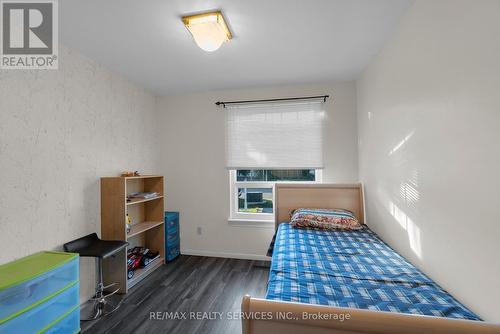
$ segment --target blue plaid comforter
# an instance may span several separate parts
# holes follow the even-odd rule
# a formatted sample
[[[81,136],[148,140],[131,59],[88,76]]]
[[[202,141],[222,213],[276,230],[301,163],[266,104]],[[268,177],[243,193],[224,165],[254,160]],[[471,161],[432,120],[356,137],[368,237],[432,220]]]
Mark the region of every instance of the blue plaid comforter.
[[[266,299],[276,300],[395,312],[475,320],[482,320],[462,305],[450,295],[388,246],[373,232],[367,228],[356,231],[330,231],[295,228],[286,223],[280,225],[275,241]]]

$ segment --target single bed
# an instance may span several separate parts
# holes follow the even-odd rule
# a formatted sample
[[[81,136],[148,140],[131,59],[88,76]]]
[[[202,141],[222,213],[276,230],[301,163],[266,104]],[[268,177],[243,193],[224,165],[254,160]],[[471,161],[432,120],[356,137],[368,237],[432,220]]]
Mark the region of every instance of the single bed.
[[[422,333],[427,331],[437,333],[500,333],[500,326],[483,322],[478,317],[388,246],[373,232],[367,228],[357,231],[328,231],[293,228],[287,223],[291,211],[300,207],[323,208],[343,208],[351,211],[364,223],[363,193],[361,184],[347,185],[321,185],[287,184],[276,186],[276,235],[266,299],[258,299],[245,296],[242,303],[243,317],[243,333],[288,333]]]
[[[287,223],[282,223],[276,235],[266,299],[322,305],[435,316],[460,319],[479,320],[481,319],[461,304],[445,291],[383,242],[376,234],[366,227],[361,230],[351,231],[332,231],[296,228]]]

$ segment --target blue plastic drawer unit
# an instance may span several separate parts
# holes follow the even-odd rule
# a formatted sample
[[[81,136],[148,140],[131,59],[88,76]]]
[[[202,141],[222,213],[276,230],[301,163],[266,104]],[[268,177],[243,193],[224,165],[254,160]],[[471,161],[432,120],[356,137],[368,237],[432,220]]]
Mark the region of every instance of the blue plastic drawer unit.
[[[0,334],[7,333],[36,333],[49,330],[52,326],[75,309],[79,309],[79,259],[77,254],[58,252],[41,252],[0,266]],[[77,332],[80,328],[78,323],[73,332]]]
[[[80,326],[79,328],[80,322],[80,311],[79,307],[75,307],[75,308],[71,310],[68,314],[64,316],[58,321],[46,330],[42,330],[42,334],[74,334],[79,332]]]
[[[179,225],[179,212],[165,212],[165,240],[166,261],[170,261],[174,259],[180,255],[180,248]]]
[[[171,230],[173,231],[169,231],[167,237],[166,235],[167,245],[171,245],[173,246],[179,244],[179,234],[178,230]]]
[[[74,285],[63,291],[52,298],[41,304],[37,307],[31,309],[6,322],[0,326],[0,333],[36,333],[41,332],[55,323],[70,310],[79,305],[79,283],[75,283]]]

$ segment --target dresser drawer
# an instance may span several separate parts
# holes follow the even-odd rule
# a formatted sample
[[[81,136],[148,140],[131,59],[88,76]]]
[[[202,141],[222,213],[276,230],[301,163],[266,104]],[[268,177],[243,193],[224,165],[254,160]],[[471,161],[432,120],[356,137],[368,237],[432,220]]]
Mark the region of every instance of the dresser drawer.
[[[177,219],[173,220],[170,220],[166,222],[166,228],[168,231],[177,230],[179,226],[179,223]]]
[[[80,330],[80,307],[75,307],[69,314],[64,316],[61,320],[58,321],[47,329],[42,331],[41,333],[46,334],[77,334]]]
[[[166,261],[171,261],[180,255],[180,251],[179,244],[178,244],[174,246],[168,246],[166,250]]]
[[[29,310],[1,324],[0,325],[0,334],[23,333],[37,333],[47,328],[67,313],[67,312],[75,307],[79,308],[79,283],[75,281],[75,283],[61,292],[36,307]]]
[[[79,280],[79,259],[77,255],[69,253],[47,252],[43,252],[12,262],[1,267],[0,274],[3,284],[0,288],[0,324],[1,324],[36,306],[55,293],[62,290],[70,284]]]
[[[168,245],[173,245],[178,244],[180,239],[179,236],[178,231],[177,231],[174,233],[168,234],[166,238],[167,244]]]

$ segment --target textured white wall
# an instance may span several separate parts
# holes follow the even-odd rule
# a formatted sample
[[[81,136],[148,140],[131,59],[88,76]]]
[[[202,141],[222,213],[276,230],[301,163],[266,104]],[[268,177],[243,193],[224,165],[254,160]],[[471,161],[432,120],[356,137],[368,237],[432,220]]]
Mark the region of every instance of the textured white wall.
[[[99,180],[101,176],[116,175],[123,169],[140,170],[147,172],[157,172],[157,152],[159,145],[156,134],[155,98],[147,92],[90,60],[62,46],[60,50],[60,69],[47,71],[0,71],[0,264],[43,250],[62,249],[63,243],[93,232],[100,232],[100,191]],[[94,287],[94,262],[83,258],[81,270],[81,297],[84,301],[92,294]]]
[[[325,166],[323,177],[324,182],[358,182],[355,84],[351,82],[342,84],[277,87],[229,91],[220,91],[182,96],[162,98],[158,100],[160,132],[162,147],[162,172],[166,177],[166,208],[181,211],[181,246],[183,251],[196,254],[258,258],[264,256],[274,231],[273,226],[263,227],[242,227],[228,224],[229,206],[229,179],[228,172],[225,168],[225,131],[224,111],[213,103],[219,100],[230,100],[330,94],[332,98],[325,105],[327,116],[327,133],[324,152]],[[198,226],[202,227],[202,235],[197,235],[196,230]]]
[[[444,0],[418,0],[403,18],[396,34],[367,69],[358,83],[358,114],[360,146],[360,180],[365,183],[368,223],[382,238],[479,315],[488,320],[500,321],[500,289],[498,283],[500,277],[499,244],[500,226],[498,219],[500,176],[500,98],[500,1]]]

